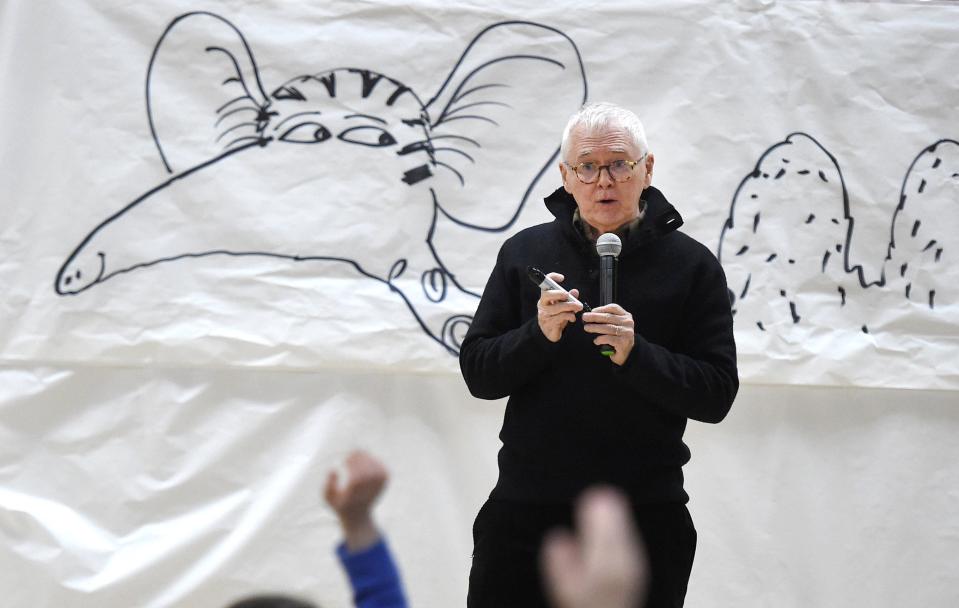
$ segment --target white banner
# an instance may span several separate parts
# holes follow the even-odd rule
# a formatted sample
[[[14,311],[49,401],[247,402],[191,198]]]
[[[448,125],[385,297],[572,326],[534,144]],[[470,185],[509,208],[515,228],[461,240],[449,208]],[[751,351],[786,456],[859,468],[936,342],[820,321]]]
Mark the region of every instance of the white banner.
[[[791,2],[680,3],[655,10],[619,7],[614,20],[576,4],[520,16],[506,5],[497,10],[448,9],[439,27],[429,3],[354,13],[344,5],[272,9],[231,2],[201,13],[171,2],[130,10],[74,2],[49,21],[42,6],[15,1],[3,13],[5,120],[0,126],[5,174],[2,278],[7,290],[0,346],[7,361],[97,361],[113,364],[177,363],[306,368],[334,366],[449,372],[500,243],[519,228],[551,219],[540,200],[560,183],[555,154],[564,120],[586,98],[615,100],[643,116],[658,163],[654,181],[686,218],[686,230],[716,252],[725,266],[734,303],[743,379],[748,382],[954,389],[959,386],[957,269],[959,145],[952,109],[959,101],[948,56],[959,47],[954,8],[948,5]]]
[[[959,98],[954,65],[959,53],[959,6],[952,2],[680,1],[617,4],[488,2],[268,3],[231,0],[128,3],[7,0],[0,7],[0,495],[0,587],[15,591],[12,606],[218,605],[255,589],[301,590],[328,607],[350,605],[345,583],[329,549],[339,533],[316,496],[320,478],[351,446],[364,445],[389,462],[394,481],[380,510],[418,606],[459,606],[465,596],[472,516],[493,483],[501,405],[476,402],[461,384],[456,354],[501,243],[523,227],[552,220],[541,200],[560,185],[556,153],[565,119],[585,100],[619,102],[643,118],[656,163],[653,181],[684,216],[686,231],[716,253],[728,274],[749,422],[693,430],[692,510],[705,516],[699,555],[742,559],[752,530],[720,530],[724,523],[782,507],[776,495],[736,496],[793,474],[809,484],[831,468],[750,467],[728,454],[709,466],[697,465],[697,443],[739,446],[739,433],[780,437],[799,454],[847,445],[829,426],[849,422],[843,405],[903,406],[914,425],[853,427],[858,446],[893,444],[902,448],[844,471],[832,490],[877,481],[898,464],[902,490],[930,499],[929,520],[956,529],[945,498],[958,479],[948,442],[921,429],[955,430],[959,367]],[[770,558],[755,566],[778,581],[761,605],[846,606],[862,598],[837,583],[805,597],[801,592],[827,570],[852,581],[868,578],[840,558],[820,562],[822,547],[812,541],[799,556],[815,576],[796,576]],[[813,513],[841,507],[829,530],[860,516],[844,541],[851,544],[889,517],[842,493],[810,497]],[[728,579],[696,571],[690,598],[721,597],[738,606],[757,584],[750,572],[730,571]],[[910,557],[917,571],[940,572],[955,538],[921,528],[930,551]],[[801,503],[766,521],[761,552],[773,550],[807,511]],[[923,581],[924,605],[951,605],[949,573]],[[896,461],[907,445],[934,445],[932,460]],[[785,453],[763,443],[755,460],[781,462]],[[868,605],[904,605],[890,592],[869,596]],[[821,402],[835,406],[835,419],[807,411]],[[787,386],[779,403],[761,385]],[[893,514],[913,517],[909,503]]]

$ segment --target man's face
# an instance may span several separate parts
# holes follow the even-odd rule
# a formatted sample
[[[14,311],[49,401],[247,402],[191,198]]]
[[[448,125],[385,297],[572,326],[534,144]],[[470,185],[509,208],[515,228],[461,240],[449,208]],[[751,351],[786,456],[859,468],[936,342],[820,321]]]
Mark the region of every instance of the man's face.
[[[652,153],[635,166],[628,181],[616,182],[610,175],[608,169],[602,169],[597,179],[591,184],[583,184],[571,168],[560,162],[564,187],[575,199],[582,219],[601,233],[610,232],[638,216],[641,191],[650,185],[654,160]],[[572,166],[585,162],[607,165],[618,160],[634,161],[640,159],[641,154],[626,131],[614,128],[588,133],[577,127],[570,135],[568,156],[565,160]]]

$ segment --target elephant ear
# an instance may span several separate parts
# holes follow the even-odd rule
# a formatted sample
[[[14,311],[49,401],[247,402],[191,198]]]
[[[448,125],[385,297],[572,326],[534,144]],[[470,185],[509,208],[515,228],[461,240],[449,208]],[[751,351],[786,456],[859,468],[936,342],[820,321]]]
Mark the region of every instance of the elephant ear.
[[[208,12],[190,12],[175,18],[159,38],[149,63],[146,82],[147,111],[151,132],[165,167],[169,173],[179,172],[211,159],[230,149],[258,141],[269,117],[269,99],[260,82],[256,64],[251,51],[240,31],[226,19]]]
[[[434,189],[441,212],[458,224],[486,230],[506,230],[516,221],[536,181],[556,161],[562,132],[568,117],[583,104],[586,98],[586,81],[579,50],[568,36],[554,28],[530,22],[513,21],[494,24],[486,28],[471,41],[436,94],[425,106],[430,129],[435,168]]]

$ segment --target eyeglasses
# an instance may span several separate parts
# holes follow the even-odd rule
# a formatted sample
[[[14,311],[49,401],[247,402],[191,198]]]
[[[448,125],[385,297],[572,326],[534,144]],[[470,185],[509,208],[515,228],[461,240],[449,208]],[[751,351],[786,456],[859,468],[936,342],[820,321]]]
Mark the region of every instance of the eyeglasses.
[[[636,160],[617,160],[605,165],[600,165],[594,162],[588,161],[574,165],[564,162],[566,166],[573,170],[579,180],[585,184],[591,184],[598,180],[602,169],[606,169],[611,179],[620,183],[625,182],[631,179],[635,166],[643,161],[647,155],[643,153],[643,156]]]

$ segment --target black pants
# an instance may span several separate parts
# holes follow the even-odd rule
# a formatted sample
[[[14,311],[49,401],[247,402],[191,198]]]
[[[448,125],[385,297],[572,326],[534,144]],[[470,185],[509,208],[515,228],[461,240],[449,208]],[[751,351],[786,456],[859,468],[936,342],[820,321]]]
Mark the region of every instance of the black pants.
[[[558,526],[571,527],[572,509],[567,505],[541,505],[510,502],[490,499],[484,504],[476,518],[473,529],[474,551],[469,580],[468,608],[539,608],[548,606],[541,582],[539,559],[540,546],[546,532]],[[651,579],[645,608],[678,608],[683,605],[695,552],[696,532],[686,506],[677,503],[650,505],[638,505],[633,508],[635,520],[642,535],[650,566]]]

